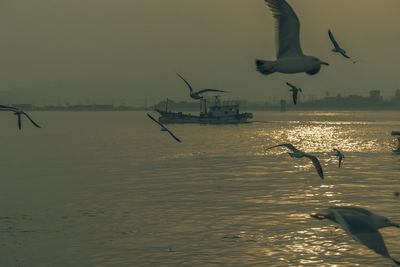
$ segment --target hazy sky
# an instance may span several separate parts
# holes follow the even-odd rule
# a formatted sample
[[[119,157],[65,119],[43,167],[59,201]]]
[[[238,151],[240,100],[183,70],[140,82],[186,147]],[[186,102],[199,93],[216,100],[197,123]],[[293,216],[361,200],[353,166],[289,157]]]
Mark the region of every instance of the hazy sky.
[[[62,101],[72,101],[79,98],[106,101],[127,99],[130,103],[141,103],[146,99],[154,101],[168,96],[180,100],[189,100],[185,84],[174,73],[179,72],[197,88],[218,88],[230,91],[228,98],[247,98],[253,100],[267,100],[271,96],[279,97],[288,95],[288,89],[284,83],[288,81],[302,87],[307,95],[323,96],[327,92],[348,94],[353,93],[367,95],[369,90],[380,89],[384,95],[392,95],[396,88],[400,88],[400,29],[400,0],[288,0],[301,21],[301,40],[304,53],[316,56],[330,63],[329,67],[323,67],[320,73],[313,77],[303,74],[290,75],[276,74],[264,76],[255,71],[254,59],[275,59],[275,44],[274,21],[263,0],[111,0],[71,0],[65,1],[43,0],[1,0],[0,5],[0,91],[16,90],[39,97],[50,94],[60,97]],[[358,63],[354,64],[331,52],[332,48],[327,33],[328,27],[332,30],[337,40]]]

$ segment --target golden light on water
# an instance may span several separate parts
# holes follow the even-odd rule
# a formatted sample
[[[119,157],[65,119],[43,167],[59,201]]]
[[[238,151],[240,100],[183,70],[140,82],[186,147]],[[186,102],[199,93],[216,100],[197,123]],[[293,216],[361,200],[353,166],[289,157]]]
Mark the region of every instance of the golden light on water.
[[[40,258],[53,263],[62,261],[74,265],[71,259],[94,265],[145,265],[198,266],[206,262],[211,265],[232,266],[385,266],[391,262],[351,238],[335,223],[310,217],[313,213],[330,206],[359,206],[386,216],[396,223],[400,222],[399,201],[392,193],[399,190],[400,157],[391,151],[396,141],[390,134],[394,127],[400,129],[400,122],[378,122],[310,120],[306,121],[280,114],[262,113],[271,123],[253,123],[240,126],[205,126],[170,125],[174,132],[184,139],[182,144],[176,144],[154,129],[152,124],[133,125],[126,131],[126,121],[133,118],[139,122],[143,113],[84,114],[75,113],[46,115],[56,126],[35,135],[15,135],[15,131],[4,132],[6,142],[2,142],[3,156],[1,162],[3,171],[13,175],[3,177],[2,205],[4,215],[11,218],[0,220],[5,248],[16,253],[7,266],[15,266],[15,258],[34,260]],[[325,179],[321,180],[309,159],[290,158],[285,147],[264,151],[266,147],[289,142],[319,158],[324,169]],[[381,233],[391,254],[400,259],[399,229],[383,229]],[[84,135],[76,135],[79,129],[63,127],[66,120],[86,125],[87,121],[93,122]],[[332,151],[334,147],[340,149],[346,157],[340,170]],[[99,117],[115,123],[114,128],[104,130]],[[23,253],[28,246],[37,249],[37,257]],[[18,192],[19,206],[7,205],[16,199],[10,188]],[[67,134],[71,139],[66,147],[60,140]],[[21,156],[24,167],[22,169],[13,159]],[[42,149],[42,161],[35,152]],[[92,141],[92,136],[104,142]],[[81,249],[89,253],[82,257]],[[21,215],[28,213],[29,219]]]
[[[288,122],[287,128],[285,127],[274,129],[271,133],[270,129],[266,130],[259,130],[256,134],[259,138],[263,138],[267,144],[265,147],[276,144],[285,143],[290,143],[294,145],[300,150],[312,152],[331,152],[333,148],[335,148],[349,152],[358,152],[379,150],[388,145],[393,144],[393,140],[383,140],[366,138],[370,134],[375,134],[364,130],[362,130],[364,124],[358,124],[360,129],[354,131],[354,123],[316,123]]]

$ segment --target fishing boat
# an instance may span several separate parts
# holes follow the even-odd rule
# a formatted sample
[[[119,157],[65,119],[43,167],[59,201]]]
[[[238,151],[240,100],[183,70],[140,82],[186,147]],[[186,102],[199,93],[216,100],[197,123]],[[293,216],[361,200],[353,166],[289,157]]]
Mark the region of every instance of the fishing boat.
[[[163,110],[156,108],[154,109],[160,114],[159,121],[162,123],[188,123],[211,124],[233,124],[244,123],[249,122],[246,120],[253,118],[253,113],[239,113],[239,104],[235,103],[222,102],[217,95],[209,106],[206,99],[200,99],[200,111],[199,115],[185,114],[182,112],[173,112],[168,110],[168,98],[167,100],[165,109]]]

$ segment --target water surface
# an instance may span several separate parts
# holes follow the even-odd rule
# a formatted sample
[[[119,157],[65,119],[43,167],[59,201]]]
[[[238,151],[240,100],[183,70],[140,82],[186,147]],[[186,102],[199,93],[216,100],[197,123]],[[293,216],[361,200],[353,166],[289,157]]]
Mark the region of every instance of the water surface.
[[[397,142],[389,133],[394,130],[400,130],[399,112],[261,112],[255,113],[255,119],[266,123],[218,126],[208,125],[168,125],[183,140],[182,144],[177,143],[148,119],[144,112],[32,112],[32,117],[44,127],[38,130],[24,120],[22,131],[18,131],[15,117],[5,113],[0,114],[1,125],[0,164],[2,185],[0,189],[0,266],[391,266],[391,262],[353,240],[332,223],[313,219],[308,215],[323,207],[338,205],[356,205],[378,212],[396,222],[400,222],[399,199],[392,194],[399,190],[400,156],[392,152]],[[325,173],[325,180],[321,181],[308,159],[291,159],[283,147],[264,152],[266,147],[289,141],[299,148],[320,157]],[[400,230],[384,228],[381,232],[393,257],[400,259]],[[340,150],[347,156],[340,170],[332,151],[333,147]]]

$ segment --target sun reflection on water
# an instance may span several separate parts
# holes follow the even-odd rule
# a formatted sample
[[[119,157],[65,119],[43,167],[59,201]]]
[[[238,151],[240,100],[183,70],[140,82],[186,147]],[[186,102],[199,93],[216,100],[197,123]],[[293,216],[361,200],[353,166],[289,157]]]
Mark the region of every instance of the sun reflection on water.
[[[306,112],[302,114],[276,115],[277,119],[268,117],[270,113],[264,115],[275,123],[246,124],[239,127],[226,126],[201,128],[174,125],[174,130],[186,137],[183,145],[164,146],[156,143],[150,167],[138,174],[133,172],[131,180],[127,180],[124,188],[130,189],[123,202],[129,204],[137,200],[145,206],[144,210],[135,209],[136,234],[123,248],[129,250],[135,248],[138,265],[146,265],[148,258],[156,258],[157,262],[173,266],[186,265],[201,266],[206,262],[211,265],[234,266],[354,266],[362,265],[381,266],[391,263],[355,241],[333,222],[316,220],[309,215],[329,206],[359,206],[379,212],[399,223],[398,200],[392,196],[395,188],[400,191],[398,184],[400,158],[390,152],[396,141],[389,135],[395,126],[400,128],[400,123],[383,122],[374,118],[362,122],[353,112],[323,112],[317,113]],[[287,148],[277,148],[265,151],[267,147],[283,143],[291,143],[299,149],[318,157],[324,170],[325,180],[320,179],[312,163],[307,159],[290,158]],[[400,243],[397,239],[398,232],[382,232],[389,250],[398,259]],[[340,170],[332,148],[340,149],[346,156]],[[166,251],[171,246],[173,252]]]
[[[294,123],[292,122],[285,125],[281,125],[272,130],[270,129],[260,129],[255,133],[258,138],[263,140],[265,144],[260,147],[263,151],[268,146],[284,143],[291,143],[301,150],[309,152],[332,152],[333,147],[348,152],[371,152],[378,151],[394,143],[392,138],[379,139],[377,138],[371,138],[375,133],[362,129],[365,123],[359,125],[359,129],[354,129],[354,123],[332,123],[326,124],[320,122],[310,123],[298,122]],[[267,154],[277,154],[280,152],[267,151]]]

